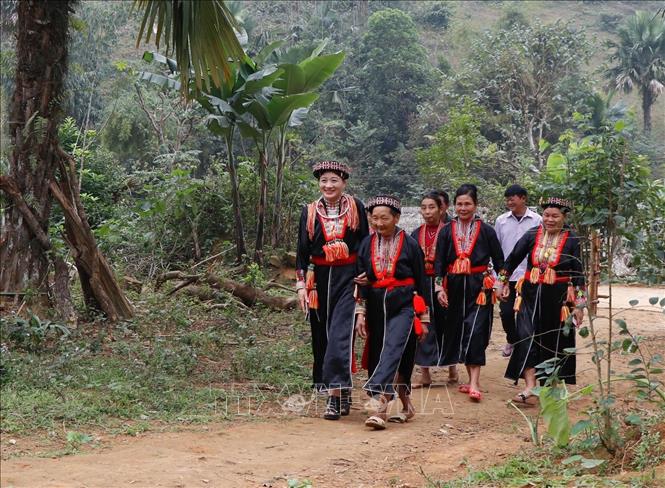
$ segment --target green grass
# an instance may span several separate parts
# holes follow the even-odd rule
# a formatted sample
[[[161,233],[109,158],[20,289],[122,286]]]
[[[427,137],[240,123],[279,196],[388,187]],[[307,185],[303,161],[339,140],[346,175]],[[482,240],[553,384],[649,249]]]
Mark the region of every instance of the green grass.
[[[664,478],[656,476],[655,472],[634,474],[629,476],[612,477],[602,474],[590,472],[580,467],[562,466],[559,461],[554,459],[549,451],[535,452],[530,455],[522,454],[511,458],[502,464],[479,470],[471,468],[465,477],[449,481],[434,480],[424,472],[427,488],[464,488],[487,487],[518,487],[533,486],[553,488],[574,486],[579,487],[642,487],[646,488],[663,486]]]
[[[149,294],[136,302],[138,314],[131,322],[113,325],[102,322],[82,325],[68,336],[58,337],[55,330],[37,346],[14,342],[9,335],[10,319],[0,321],[0,341],[8,345],[9,351],[2,356],[3,371],[0,395],[3,435],[29,435],[37,432],[103,430],[115,433],[137,433],[150,428],[150,422],[193,423],[225,420],[239,413],[246,415],[248,400],[258,406],[278,399],[286,384],[306,390],[310,380],[309,366],[311,362],[307,329],[302,318],[291,312],[276,313],[257,306],[249,310],[233,308],[208,310],[201,304],[184,298],[165,299],[162,294]]]

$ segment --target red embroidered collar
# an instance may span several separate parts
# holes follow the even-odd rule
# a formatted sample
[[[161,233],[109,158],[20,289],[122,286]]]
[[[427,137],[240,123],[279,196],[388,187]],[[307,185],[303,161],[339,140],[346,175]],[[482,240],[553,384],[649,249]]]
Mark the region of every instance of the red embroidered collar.
[[[531,255],[531,258],[533,267],[538,268],[542,266],[554,268],[560,261],[563,248],[568,238],[570,231],[563,231],[555,251],[554,257],[550,258],[544,263],[540,263],[538,257],[538,252],[544,233],[544,226],[540,225],[537,230],[535,242]]]
[[[472,221],[470,225],[474,227],[471,232],[470,240],[466,250],[462,249],[461,245],[461,241],[458,237],[457,233],[458,219],[453,219],[451,223],[452,239],[454,244],[457,257],[462,259],[470,257],[477,242],[481,228],[481,221],[477,219]]]
[[[390,262],[387,269],[383,269],[380,264],[381,256],[376,255],[378,246],[377,240],[381,238],[380,234],[376,233],[371,237],[371,253],[372,269],[377,281],[387,279],[394,277],[397,262],[401,253],[405,237],[405,232],[400,229],[393,239],[398,239],[397,243],[394,249],[394,253],[390,258]]]
[[[427,275],[432,275],[434,272],[434,267],[436,248],[439,234],[444,225],[442,222],[438,224],[433,240],[428,244],[428,227],[435,227],[424,224],[420,226],[418,237],[419,244],[424,253],[425,265],[425,271]]]

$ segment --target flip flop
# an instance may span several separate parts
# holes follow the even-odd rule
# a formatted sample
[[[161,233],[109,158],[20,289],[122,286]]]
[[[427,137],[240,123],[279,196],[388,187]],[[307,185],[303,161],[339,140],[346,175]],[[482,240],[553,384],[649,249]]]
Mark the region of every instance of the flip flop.
[[[530,393],[520,392],[513,398],[513,402],[521,406],[530,407],[535,407],[537,404],[537,400],[534,402],[529,402],[528,400],[533,397],[533,398],[537,398],[537,395]]]
[[[470,392],[470,385],[466,384],[460,384],[458,387],[458,391],[462,393],[467,394]]]
[[[469,391],[468,393],[471,400],[478,402],[480,402],[482,398],[482,394],[481,392],[477,390],[469,389]]]
[[[388,418],[388,422],[397,423],[406,423],[408,420],[407,414],[401,412],[400,413],[393,415]]]
[[[373,428],[375,430],[384,430],[386,427],[385,420],[380,417],[376,416],[371,416],[365,420],[365,426]]]

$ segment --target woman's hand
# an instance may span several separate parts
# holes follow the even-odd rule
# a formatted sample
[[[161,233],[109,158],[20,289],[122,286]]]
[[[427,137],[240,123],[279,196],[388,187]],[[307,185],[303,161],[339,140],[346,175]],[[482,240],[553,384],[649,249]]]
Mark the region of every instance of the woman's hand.
[[[506,285],[504,285],[502,289],[500,299],[503,301],[507,301],[510,295],[511,289],[510,291],[510,286]]]
[[[442,307],[448,307],[448,299],[447,294],[445,290],[440,290],[437,294],[437,299],[439,303]]]
[[[576,322],[576,327],[579,327],[578,328],[582,325],[584,318],[584,309],[582,308],[577,308],[577,307],[573,309],[573,316]]]
[[[298,296],[298,300],[301,311],[305,313],[307,312],[308,308],[307,290],[304,288],[302,288],[297,290]]]
[[[359,312],[356,316],[356,323],[355,328],[356,332],[361,338],[366,339],[367,337],[367,330],[366,323],[365,314]]]
[[[360,286],[364,286],[368,285],[368,281],[366,272],[363,272],[363,273],[354,278],[354,283],[355,283]]]

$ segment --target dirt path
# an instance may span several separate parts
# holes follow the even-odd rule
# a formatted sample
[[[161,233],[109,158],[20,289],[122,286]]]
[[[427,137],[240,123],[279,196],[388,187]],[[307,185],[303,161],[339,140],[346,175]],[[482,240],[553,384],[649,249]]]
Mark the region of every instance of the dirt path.
[[[54,459],[23,457],[3,461],[0,479],[1,487],[236,487],[285,487],[288,479],[311,480],[315,486],[422,486],[425,482],[421,469],[435,480],[463,476],[467,466],[478,467],[495,464],[514,453],[530,446],[526,427],[522,418],[505,401],[520,390],[502,377],[507,361],[498,353],[504,339],[500,324],[497,320],[488,352],[488,365],[483,371],[484,400],[479,404],[471,403],[466,396],[444,386],[416,392],[415,402],[421,413],[413,421],[403,425],[393,424],[384,432],[369,432],[362,424],[366,414],[361,404],[364,399],[357,388],[354,408],[350,416],[335,423],[319,419],[315,410],[323,405],[321,398],[308,406],[307,415],[285,414],[248,422],[206,426],[196,431],[169,433],[150,433],[137,437],[120,437],[105,443],[101,449],[85,454]],[[665,317],[656,307],[631,311],[626,314],[630,326],[661,343],[665,338]],[[615,305],[628,305],[628,299],[637,298],[646,305],[650,296],[665,296],[665,289],[622,287],[614,289]],[[591,383],[590,360],[581,359],[579,384]],[[437,371],[433,379],[443,382],[446,374]]]

